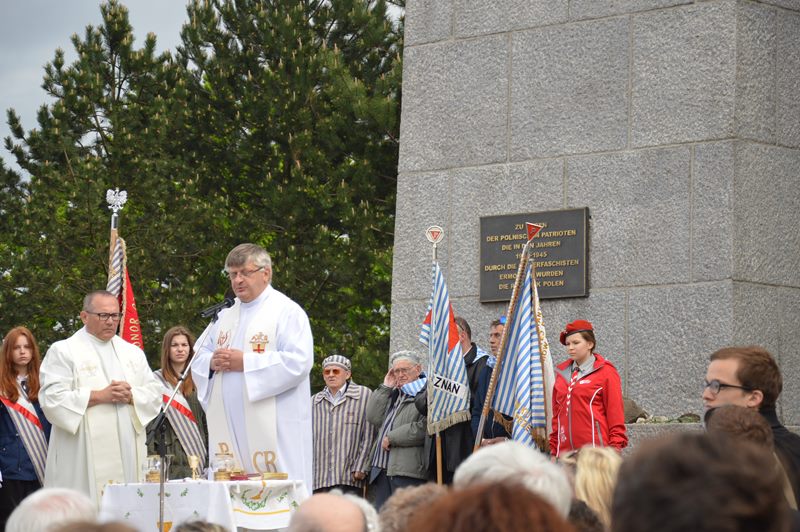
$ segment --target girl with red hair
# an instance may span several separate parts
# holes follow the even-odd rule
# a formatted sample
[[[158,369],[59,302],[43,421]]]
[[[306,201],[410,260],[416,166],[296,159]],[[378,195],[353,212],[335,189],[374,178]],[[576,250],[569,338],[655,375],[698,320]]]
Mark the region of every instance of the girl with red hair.
[[[28,495],[40,488],[44,480],[44,472],[50,428],[50,424],[45,417],[38,402],[40,354],[38,346],[32,333],[25,327],[20,326],[12,329],[3,340],[0,368],[0,470],[2,474],[2,487],[0,491],[0,524],[4,527],[7,519],[16,506]]]

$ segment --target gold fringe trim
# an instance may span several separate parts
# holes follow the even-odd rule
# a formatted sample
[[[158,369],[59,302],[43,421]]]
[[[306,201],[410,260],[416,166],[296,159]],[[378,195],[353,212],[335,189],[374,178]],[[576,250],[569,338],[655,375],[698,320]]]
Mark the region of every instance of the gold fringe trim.
[[[459,423],[471,420],[471,414],[469,410],[456,412],[445,418],[436,422],[428,424],[428,434],[433,435]]]

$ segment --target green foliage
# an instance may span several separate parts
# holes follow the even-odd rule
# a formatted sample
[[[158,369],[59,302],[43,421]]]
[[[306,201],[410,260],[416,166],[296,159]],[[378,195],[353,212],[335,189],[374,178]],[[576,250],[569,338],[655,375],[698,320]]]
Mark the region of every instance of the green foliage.
[[[39,128],[25,133],[13,111],[8,111],[12,135],[5,143],[31,178],[26,182],[0,165],[0,210],[4,230],[0,239],[0,321],[4,330],[21,323],[30,326],[44,346],[76,329],[80,299],[85,292],[106,284],[109,212],[105,206],[105,189],[118,187],[127,190],[129,200],[121,214],[120,233],[127,241],[129,268],[150,360],[157,364],[161,332],[180,322],[199,332],[203,324],[196,311],[222,297],[228,283],[219,273],[228,250],[244,240],[263,244],[274,257],[274,285],[303,306],[312,322],[317,362],[335,350],[353,358],[355,380],[375,387],[383,378],[388,345],[400,89],[402,30],[387,19],[385,1],[348,0],[194,1],[188,8],[178,53],[155,55],[155,36],[149,35],[141,48],[135,48],[126,9],[114,0],[102,5],[103,24],[72,40],[79,59],[66,67],[61,50],[46,68],[43,86],[56,102],[39,110]],[[317,365],[312,377],[315,389],[322,385]]]

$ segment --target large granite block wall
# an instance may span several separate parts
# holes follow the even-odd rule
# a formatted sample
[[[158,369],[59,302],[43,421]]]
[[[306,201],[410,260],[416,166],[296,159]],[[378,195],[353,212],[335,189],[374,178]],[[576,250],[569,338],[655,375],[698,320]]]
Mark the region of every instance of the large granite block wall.
[[[724,345],[750,343],[765,345],[777,357],[786,377],[780,409],[787,424],[800,424],[800,187],[800,0],[743,1],[629,0],[408,0],[392,301],[391,349],[420,348],[417,332],[431,292],[430,247],[424,236],[425,227],[438,223],[446,232],[439,256],[456,312],[467,318],[480,345],[487,346],[489,322],[504,313],[505,303],[479,303],[479,217],[580,207],[590,207],[589,298],[543,300],[543,312],[555,361],[565,359],[557,334],[566,322],[579,317],[591,320],[598,330],[598,349],[620,369],[625,393],[652,414],[672,416],[701,410],[701,384],[709,353]]]

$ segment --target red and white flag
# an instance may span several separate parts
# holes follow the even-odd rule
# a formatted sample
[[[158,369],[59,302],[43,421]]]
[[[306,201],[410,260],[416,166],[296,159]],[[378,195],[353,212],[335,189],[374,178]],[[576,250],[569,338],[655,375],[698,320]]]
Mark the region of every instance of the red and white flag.
[[[109,266],[109,275],[107,289],[119,299],[122,316],[120,323],[119,337],[144,350],[144,345],[137,308],[127,269],[125,242],[120,236],[111,239],[114,243],[114,248],[111,254]]]

